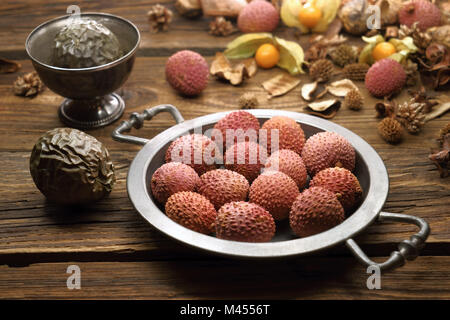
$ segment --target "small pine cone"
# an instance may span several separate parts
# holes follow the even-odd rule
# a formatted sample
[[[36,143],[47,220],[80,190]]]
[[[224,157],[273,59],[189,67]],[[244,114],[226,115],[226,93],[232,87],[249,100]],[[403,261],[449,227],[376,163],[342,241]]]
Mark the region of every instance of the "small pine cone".
[[[13,85],[14,94],[20,96],[32,97],[43,91],[44,86],[37,73],[35,71],[26,74],[17,78]]]
[[[210,30],[209,33],[215,36],[227,36],[237,31],[237,30],[230,21],[227,20],[223,17],[216,17],[216,19],[210,22],[209,26]]]
[[[403,134],[403,128],[401,124],[396,120],[393,118],[387,117],[382,120],[378,125],[378,129],[379,133],[384,140],[390,143],[397,143],[401,141]]]
[[[312,64],[309,70],[309,73],[312,79],[319,82],[325,82],[329,81],[332,76],[334,72],[334,66],[332,62],[326,59],[319,59]]]
[[[342,67],[355,62],[357,58],[356,52],[353,47],[345,44],[343,44],[339,46],[329,54],[331,59],[337,66]]]
[[[239,98],[238,103],[240,108],[243,109],[254,109],[259,103],[258,99],[257,98],[254,94],[250,93],[245,93]]]
[[[170,23],[171,23],[173,14],[172,11],[163,6],[159,4],[158,4],[151,7],[147,14],[150,25],[150,27],[151,31],[155,33],[161,31],[165,31],[167,30]]]
[[[407,77],[406,81],[406,85],[409,86],[414,86],[418,83],[420,76],[420,74],[418,70],[418,65],[410,60],[406,60],[402,65],[405,71]]]
[[[448,123],[447,123],[445,127],[444,127],[440,130],[439,135],[438,141],[441,148],[444,142],[444,138],[446,135],[450,133],[450,122]]]
[[[342,72],[343,72],[344,77],[355,81],[363,81],[365,80],[365,76],[366,74],[369,69],[369,65],[364,63],[353,63],[355,64],[350,64],[345,66]]]
[[[410,101],[402,104],[398,107],[396,115],[398,121],[411,133],[417,133],[421,130],[425,123],[425,115],[423,110],[426,105],[425,103],[412,102]]]
[[[363,97],[359,91],[360,90],[353,89],[348,92],[348,93],[345,97],[344,102],[344,106],[352,110],[360,110],[363,106]]]

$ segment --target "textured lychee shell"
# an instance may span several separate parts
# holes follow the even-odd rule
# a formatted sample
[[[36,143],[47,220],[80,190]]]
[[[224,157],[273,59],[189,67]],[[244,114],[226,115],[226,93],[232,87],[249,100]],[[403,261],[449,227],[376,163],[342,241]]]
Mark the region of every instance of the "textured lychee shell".
[[[275,220],[282,220],[287,218],[292,204],[299,193],[299,190],[294,180],[285,174],[281,172],[268,171],[260,175],[251,185],[249,195],[249,201],[257,204],[263,207],[272,215]]]
[[[305,137],[304,132],[300,125],[294,120],[290,118],[283,116],[275,116],[263,123],[262,129],[267,131],[260,131],[260,143],[264,145],[264,133],[266,133],[267,145],[267,149],[268,153],[283,149],[288,149],[300,154],[302,150],[305,143]],[[276,130],[275,133],[278,132],[278,148],[274,147],[275,150],[272,150],[272,141],[271,137],[274,130]]]
[[[186,192],[178,192],[169,197],[165,206],[165,211],[168,217],[183,226],[192,230],[205,234],[210,234],[214,231],[214,227],[217,213],[212,203],[205,197],[197,193],[188,191]]]
[[[185,95],[192,96],[197,95],[207,87],[209,75],[209,68],[205,59],[198,53],[188,50],[184,50],[176,53],[168,59],[165,68],[166,78],[170,85],[176,90]]]
[[[352,145],[345,138],[338,134],[333,132],[320,132],[310,137],[306,142],[302,152],[302,158],[310,175],[313,176],[318,172],[326,168],[333,167],[343,167],[349,170],[354,170],[355,164],[355,151]]]
[[[274,219],[267,210],[256,204],[245,202],[232,202],[226,204],[219,209],[216,220],[216,236],[219,238],[229,240],[249,242],[269,242],[273,237],[276,229]]]
[[[259,121],[255,116],[248,112],[244,111],[236,111],[230,113],[220,120],[215,124],[214,129],[220,130],[224,148],[225,151],[227,147],[231,147],[231,145],[238,142],[249,141],[257,141],[260,127]],[[231,136],[227,137],[227,129]],[[227,143],[230,139],[231,144]]]
[[[154,197],[160,204],[165,204],[167,200],[172,194],[183,191],[196,191],[196,190],[200,183],[200,178],[193,168],[187,165],[177,162],[171,162],[162,165],[161,167],[156,170],[152,176],[150,184],[151,190]]]
[[[226,151],[224,159],[225,168],[236,172],[242,175],[250,182],[251,182],[260,174],[265,162],[267,158],[267,153],[266,149],[255,142],[251,141],[246,142],[240,142],[235,144]]]
[[[334,193],[319,187],[312,187],[302,192],[296,199],[293,204],[290,212],[289,219],[290,225],[293,231],[300,237],[306,237],[320,233],[332,228],[344,221],[345,217],[343,208]]]
[[[387,58],[379,61],[372,65],[366,74],[365,79],[365,85],[369,92],[374,96],[379,98],[389,96],[401,90],[405,85],[407,76],[401,64],[394,60]]]
[[[240,31],[244,33],[259,32],[272,32],[277,26],[279,22],[279,14],[273,5],[266,1],[258,0],[253,1],[244,7],[240,12],[237,20],[237,24]]]
[[[189,135],[182,136],[172,142],[166,152],[165,159],[166,162],[172,162],[172,161],[185,163],[191,167],[200,175],[208,171],[218,168],[216,163],[221,162],[220,155],[220,151],[212,140],[205,136],[200,134],[191,134]],[[190,154],[185,156],[184,150],[188,150]]]
[[[429,28],[440,25],[441,21],[441,13],[438,7],[434,4],[429,1],[420,0],[416,0],[403,4],[402,8],[398,11],[399,23],[410,27],[416,22],[418,22],[418,27],[421,31],[425,31]]]
[[[302,189],[306,185],[307,181],[307,172],[306,168],[302,159],[298,154],[293,151],[286,149],[282,149],[272,154],[267,160],[265,164],[265,171],[276,170],[284,173],[294,180],[299,188]]]
[[[218,169],[207,172],[200,177],[201,181],[198,188],[198,192],[211,201],[217,210],[226,203],[237,201],[244,201],[247,199],[249,188],[249,184],[246,178],[240,174],[236,172],[224,169]]]
[[[339,168],[329,168],[321,171],[314,176],[310,183],[310,187],[321,187],[335,193],[339,201],[342,205],[345,211],[347,212],[355,208],[355,206],[359,204],[362,194],[362,190],[359,182],[355,175],[345,168]]]

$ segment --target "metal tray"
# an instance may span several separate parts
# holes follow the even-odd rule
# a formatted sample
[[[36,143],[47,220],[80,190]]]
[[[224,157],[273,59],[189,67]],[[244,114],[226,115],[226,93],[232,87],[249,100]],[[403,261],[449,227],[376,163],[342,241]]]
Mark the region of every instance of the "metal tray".
[[[321,131],[333,131],[343,136],[352,144],[356,151],[356,166],[354,171],[364,191],[361,205],[344,222],[329,230],[310,237],[298,238],[291,232],[287,221],[277,223],[277,231],[273,241],[266,243],[250,243],[225,240],[195,232],[182,226],[168,218],[152,197],[149,187],[152,173],[164,163],[165,153],[170,143],[180,136],[192,132],[196,128],[209,129],[229,112],[216,113],[185,121],[180,113],[174,106],[165,104],[148,109],[141,114],[132,113],[129,121],[124,121],[112,133],[113,138],[118,141],[144,145],[131,164],[127,179],[127,188],[130,199],[137,211],[153,226],[168,236],[191,246],[210,252],[229,256],[251,258],[272,258],[308,254],[332,247],[344,242],[359,261],[366,265],[376,265],[382,270],[393,268],[403,265],[405,261],[415,259],[424,245],[430,231],[428,223],[420,218],[409,215],[389,213],[381,211],[388,195],[389,183],[387,171],[383,161],[374,149],[358,135],[330,121],[300,113],[285,111],[260,109],[248,111],[257,117],[261,123],[277,115],[290,117],[300,123],[307,137]],[[404,240],[384,263],[373,262],[360,248],[352,238],[375,221],[392,221],[415,224],[421,229],[408,240]],[[159,134],[150,140],[122,134],[134,128],[138,129],[142,127],[145,120],[149,120],[159,112],[169,112],[178,124]]]

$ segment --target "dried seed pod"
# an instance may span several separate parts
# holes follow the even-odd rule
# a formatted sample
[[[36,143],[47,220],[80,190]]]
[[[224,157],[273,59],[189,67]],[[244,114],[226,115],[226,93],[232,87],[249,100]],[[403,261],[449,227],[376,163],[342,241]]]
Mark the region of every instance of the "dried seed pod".
[[[444,137],[448,134],[450,133],[450,122],[440,130],[439,135],[438,141],[441,148],[444,142]]]
[[[236,29],[231,22],[227,20],[223,17],[217,17],[212,21],[210,22],[209,27],[209,33],[215,36],[227,36],[237,31],[237,27]]]
[[[329,55],[332,61],[338,66],[343,67],[347,65],[355,62],[357,58],[357,53],[354,47],[344,44],[343,44],[339,46],[334,50],[329,53]]]
[[[354,89],[349,91],[344,100],[344,106],[352,110],[359,110],[362,108],[363,104],[363,97],[359,91]]]
[[[342,72],[344,77],[355,81],[363,81],[365,80],[365,76],[367,72],[369,69],[369,65],[364,63],[353,63],[355,64],[350,64],[345,66]]]
[[[79,130],[68,128],[58,128],[49,131],[39,138],[32,151],[30,159],[30,172],[37,187],[50,201],[66,205],[77,205],[90,203],[99,200],[110,193],[116,180],[113,166],[106,148],[95,138]]]
[[[401,124],[396,120],[393,118],[386,117],[378,125],[378,130],[380,134],[384,140],[390,143],[397,143],[401,141],[403,134],[403,128]]]
[[[170,23],[171,23],[173,14],[171,10],[168,9],[162,5],[159,4],[153,5],[147,13],[148,19],[150,26],[151,31],[155,33],[161,31],[165,31],[167,30]]]
[[[245,93],[239,98],[238,103],[240,108],[243,109],[254,109],[259,103],[259,102],[256,96],[252,93],[246,92],[248,93]]]
[[[329,81],[332,76],[334,71],[334,67],[332,62],[326,59],[319,59],[311,65],[310,70],[309,68],[309,73],[312,79],[319,82],[325,82]]]
[[[181,16],[185,17],[190,18],[196,18],[202,15],[202,9],[200,0],[176,0],[175,5],[175,7]]]

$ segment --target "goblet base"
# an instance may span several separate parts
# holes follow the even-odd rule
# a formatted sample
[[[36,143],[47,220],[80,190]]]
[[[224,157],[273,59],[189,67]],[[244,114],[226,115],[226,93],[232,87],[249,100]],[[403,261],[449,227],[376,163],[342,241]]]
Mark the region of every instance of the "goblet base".
[[[116,93],[112,93],[104,96],[86,100],[75,100],[66,98],[60,106],[58,113],[61,121],[68,126],[84,130],[94,129],[108,125],[112,123],[121,117],[125,108],[125,104],[122,98]]]

